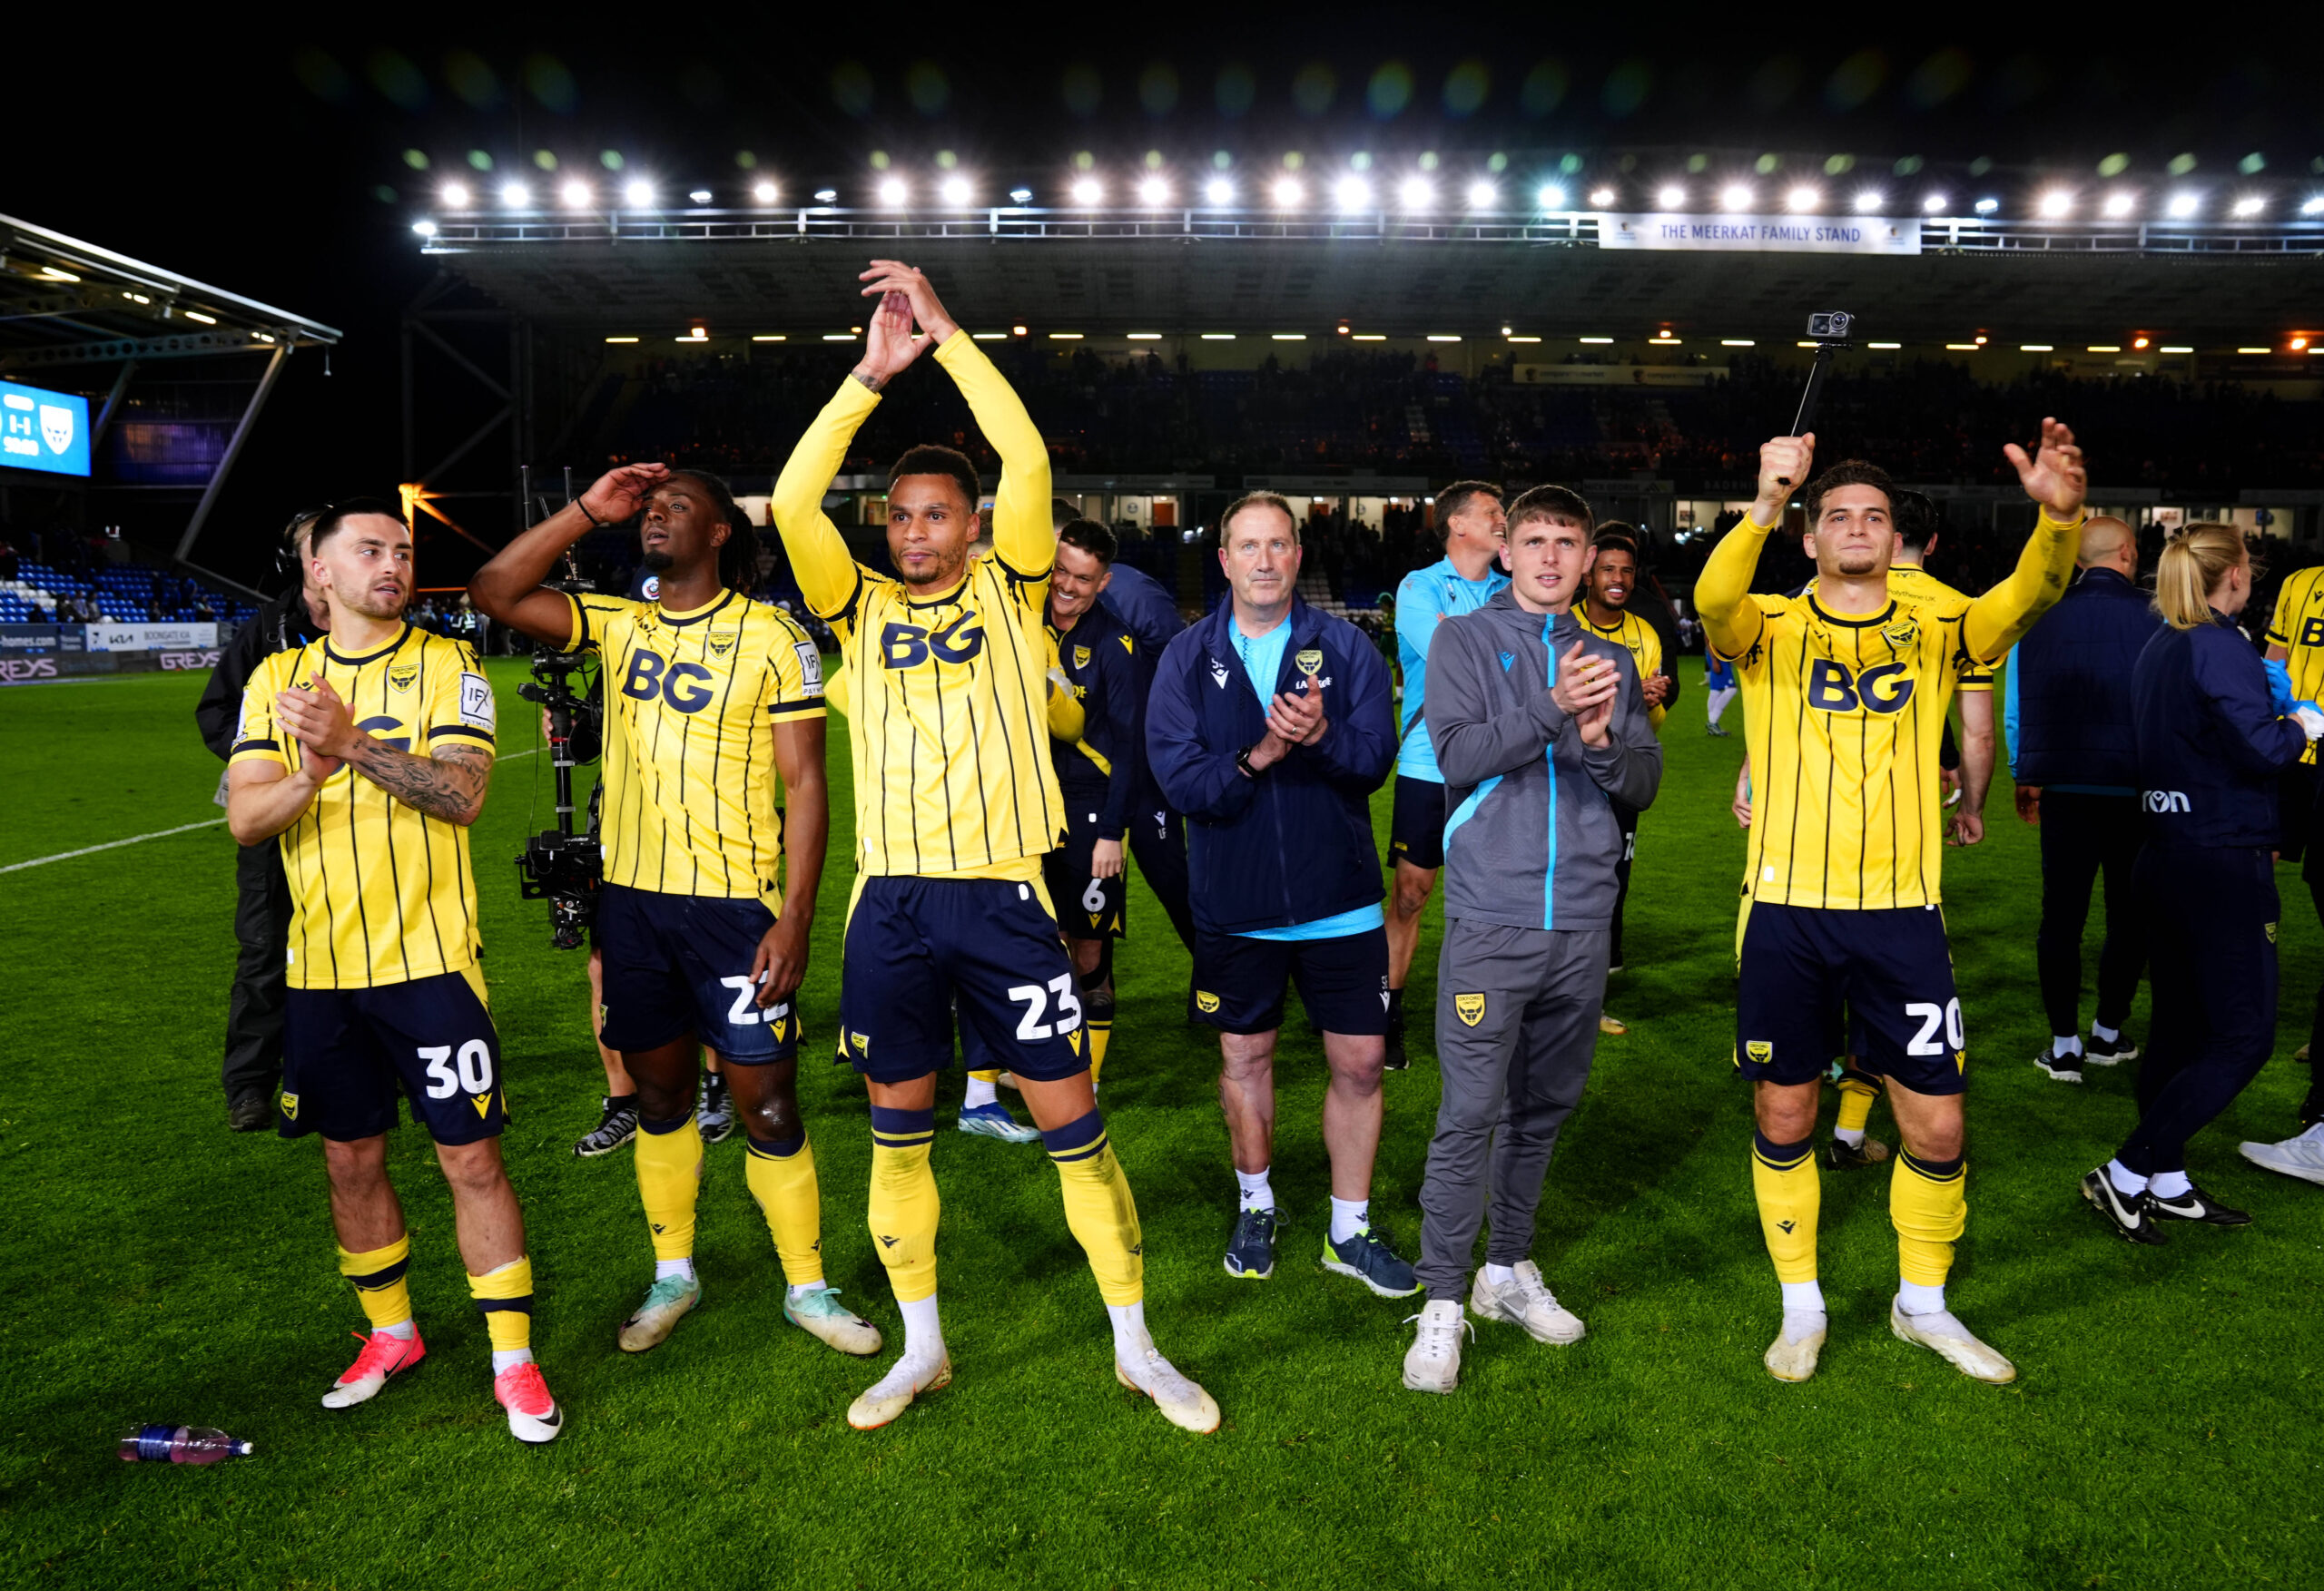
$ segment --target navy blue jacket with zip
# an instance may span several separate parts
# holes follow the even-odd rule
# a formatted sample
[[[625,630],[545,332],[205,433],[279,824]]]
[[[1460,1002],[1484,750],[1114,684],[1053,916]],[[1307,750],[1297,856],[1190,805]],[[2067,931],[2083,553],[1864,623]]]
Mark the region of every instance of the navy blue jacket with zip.
[[[2006,683],[2004,717],[2013,778],[2019,783],[2087,791],[2133,790],[2138,786],[2136,741],[2132,723],[2132,677],[2140,653],[2163,626],[2144,593],[2112,568],[2088,568],[2024,637],[2011,654]]]
[[[1244,933],[1315,921],[1378,902],[1384,894],[1369,802],[1393,766],[1397,740],[1387,666],[1374,645],[1348,622],[1322,613],[1294,597],[1276,694],[1305,694],[1312,682],[1323,693],[1327,731],[1315,745],[1294,747],[1284,760],[1249,778],[1236,766],[1236,756],[1266,734],[1265,717],[1234,641],[1232,600],[1179,633],[1162,656],[1147,708],[1147,761],[1167,800],[1187,819],[1191,908],[1198,927],[1217,933]]]
[[[2308,740],[2297,722],[2276,714],[2261,657],[2229,619],[2214,611],[2211,623],[2185,632],[2166,626],[2145,646],[2134,668],[2132,690],[2138,771],[2150,845],[2271,850],[2279,841],[2278,773],[2302,753]]]

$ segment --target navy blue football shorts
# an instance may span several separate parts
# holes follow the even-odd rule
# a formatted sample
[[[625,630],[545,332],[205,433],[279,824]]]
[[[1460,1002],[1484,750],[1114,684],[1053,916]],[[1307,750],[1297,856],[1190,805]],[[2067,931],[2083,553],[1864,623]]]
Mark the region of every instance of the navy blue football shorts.
[[[1092,872],[1093,850],[1098,837],[1095,814],[1069,792],[1065,798],[1068,808],[1068,831],[1064,843],[1043,858],[1044,881],[1066,938],[1078,941],[1126,938],[1127,869],[1103,879]]]
[[[615,1051],[643,1052],[692,1034],[724,1060],[747,1066],[795,1057],[801,1026],[793,1001],[759,1008],[751,974],[760,941],[776,919],[773,912],[760,899],[666,894],[606,883],[599,893],[596,940],[602,956],[603,1043]]]
[[[1444,831],[1448,817],[1447,785],[1399,773],[1396,778],[1393,799],[1390,846],[1391,859],[1429,870],[1440,869],[1443,863]]]
[[[408,1101],[410,1115],[440,1144],[461,1145],[500,1135],[507,1116],[499,1046],[486,1003],[480,969],[473,967],[370,988],[337,990],[289,988],[286,992],[282,1088],[277,1130],[287,1139],[318,1133],[330,1141],[350,1142],[381,1134],[396,1127],[398,1094]]]
[[[1349,935],[1305,941],[1271,940],[1199,930],[1194,952],[1193,1016],[1228,1034],[1249,1035],[1275,1031],[1283,1023],[1286,987],[1295,982],[1311,1021],[1323,1032],[1358,1036],[1384,1035],[1387,1024],[1387,945],[1383,927]]]
[[[1858,1068],[1923,1095],[1955,1095],[1965,1091],[1965,1035],[1941,910],[1935,907],[1866,910],[1808,908],[1754,901],[1742,931],[1735,1063],[1744,1076],[1787,1085],[1815,1082],[1826,1075],[1837,1039],[1852,1027]],[[1843,1026],[1843,1002],[1851,1022]]]
[[[1059,1080],[1088,1067],[1078,986],[1040,884],[996,879],[866,876],[859,879],[846,927],[838,1056],[872,1081],[894,1085],[931,1075],[952,1061],[954,1015],[982,1041],[981,1062],[1039,1082]]]

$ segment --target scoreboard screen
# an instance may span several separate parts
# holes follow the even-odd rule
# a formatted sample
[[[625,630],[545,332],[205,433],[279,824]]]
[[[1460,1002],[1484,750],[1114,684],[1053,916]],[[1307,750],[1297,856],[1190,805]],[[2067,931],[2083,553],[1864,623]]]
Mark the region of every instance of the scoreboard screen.
[[[0,380],[0,466],[87,477],[92,474],[88,400],[84,398]]]

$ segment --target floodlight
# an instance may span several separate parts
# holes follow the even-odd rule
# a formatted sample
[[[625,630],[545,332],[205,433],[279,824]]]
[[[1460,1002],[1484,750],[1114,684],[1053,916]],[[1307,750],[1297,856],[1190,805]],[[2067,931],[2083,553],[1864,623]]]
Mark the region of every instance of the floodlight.
[[[2071,193],[2062,190],[2053,190],[2042,195],[2037,205],[2039,214],[2047,219],[2061,219],[2070,215],[2074,200]]]
[[[651,204],[653,198],[653,190],[650,183],[643,180],[634,180],[625,184],[623,191],[625,201],[634,207],[644,207]]]
[[[1206,185],[1205,196],[1211,204],[1223,206],[1231,202],[1235,195],[1234,184],[1228,179],[1222,177],[1212,178]]]
[[[1566,206],[1567,193],[1563,188],[1554,183],[1542,184],[1536,193],[1538,207],[1545,211],[1561,210]]]
[[[877,189],[878,199],[884,204],[899,205],[904,202],[908,195],[908,186],[901,177],[890,176],[879,182]]]
[[[1613,188],[1602,187],[1590,192],[1590,200],[1593,207],[1603,208],[1617,202],[1618,195]]]
[[[1138,193],[1141,200],[1150,205],[1160,205],[1167,202],[1170,196],[1169,182],[1159,174],[1154,174],[1142,179],[1138,186]]]
[[[1941,214],[1947,207],[1949,201],[1946,196],[1941,193],[1930,193],[1924,201],[1923,208],[1927,214]]]
[[[688,195],[690,201],[697,205],[704,205],[712,202],[713,193],[707,189],[696,189],[690,192]]]
[[[1876,212],[1881,209],[1884,201],[1883,196],[1878,191],[1866,190],[1856,195],[1854,203],[1856,211],[1861,213]]]
[[[2324,212],[2324,196],[2310,198],[2302,204],[2301,211],[2302,215],[2316,215]]]
[[[2250,219],[2261,213],[2265,207],[2265,200],[2255,195],[2237,200],[2232,206],[2231,214],[2238,219]]]
[[[761,181],[755,184],[753,190],[753,199],[762,203],[773,203],[778,196],[778,189],[776,184],[770,181]]]
[[[1033,197],[1032,190],[1020,187],[1009,191],[1009,198],[1013,203],[1020,206],[1029,204]]]
[[[446,183],[440,191],[439,197],[448,207],[456,209],[466,208],[472,201],[471,190],[463,182],[454,182]]]
[[[947,204],[964,205],[970,201],[972,192],[970,183],[965,176],[954,174],[942,179],[939,186],[940,196]]]
[[[1103,196],[1103,185],[1094,177],[1085,176],[1073,181],[1070,189],[1070,196],[1078,204],[1093,205],[1099,202]]]
[[[1974,207],[1979,215],[1989,215],[1994,213],[1999,209],[1999,201],[1995,199],[1989,197],[1977,200]]]
[[[2135,195],[2126,192],[2117,192],[2108,196],[2103,203],[2102,211],[2109,218],[2119,219],[2130,216],[2135,208]]]
[[[1372,196],[1369,183],[1360,177],[1350,175],[1340,178],[1334,185],[1334,197],[1340,208],[1344,211],[1361,210],[1369,204]]]
[[[566,205],[575,208],[582,208],[589,204],[592,196],[588,184],[576,179],[566,182],[560,189],[560,197]]]
[[[1295,178],[1286,176],[1277,180],[1274,186],[1273,196],[1278,204],[1288,206],[1298,204],[1303,197],[1303,185]]]
[[[1723,209],[1729,211],[1738,211],[1748,209],[1753,201],[1754,194],[1750,187],[1741,183],[1730,183],[1723,188],[1720,194],[1720,202]]]
[[[2168,214],[2174,219],[2186,219],[2194,216],[2200,209],[2200,198],[2191,192],[2183,192],[2172,196],[2168,204]]]
[[[1812,211],[1819,206],[1821,195],[1816,188],[1804,184],[1791,188],[1787,196],[1787,208],[1796,212]]]
[[[504,205],[512,208],[523,208],[530,202],[529,190],[523,184],[518,182],[508,182],[499,190],[499,197]]]
[[[1657,196],[1658,202],[1666,210],[1674,210],[1685,202],[1686,195],[1684,188],[1676,184],[1667,184],[1659,191]]]
[[[1497,197],[1495,187],[1490,182],[1480,180],[1471,183],[1467,192],[1468,202],[1472,208],[1485,209],[1493,205]]]
[[[826,188],[816,191],[813,196],[819,204],[829,205],[834,203],[838,196],[835,190]]]
[[[413,224],[412,231],[418,235],[423,238],[433,238],[437,233],[438,230],[434,221],[423,219]]]
[[[1433,186],[1425,178],[1415,175],[1405,178],[1400,185],[1399,192],[1401,201],[1406,209],[1418,210],[1427,208],[1433,201]]]

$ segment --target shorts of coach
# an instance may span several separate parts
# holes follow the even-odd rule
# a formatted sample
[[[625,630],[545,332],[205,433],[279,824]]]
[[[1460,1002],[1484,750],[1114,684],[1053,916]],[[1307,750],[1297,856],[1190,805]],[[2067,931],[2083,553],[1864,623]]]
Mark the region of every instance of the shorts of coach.
[[[1561,1129],[1580,1102],[1590,1070],[1609,968],[1610,931],[1524,928],[1454,919],[1447,921],[1440,962],[1436,1030],[1443,1093],[1420,1201],[1424,1219],[1418,1274],[1431,1300],[1459,1300],[1468,1282],[1480,1222],[1489,1219],[1488,1262],[1510,1267],[1530,1257],[1538,1203]]]
[[[1440,869],[1443,864],[1443,840],[1447,813],[1446,785],[1399,773],[1396,777],[1393,799],[1390,852],[1392,859],[1427,870]]]
[[[1274,1032],[1282,1026],[1287,986],[1295,982],[1310,1021],[1322,1032],[1352,1036],[1382,1036],[1386,1032],[1388,961],[1384,928],[1375,927],[1354,934],[1309,940],[1275,940],[1198,929],[1194,954],[1193,1017],[1231,1035],[1246,1036]]]

